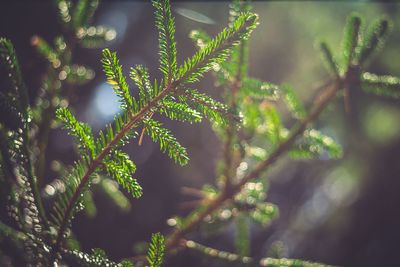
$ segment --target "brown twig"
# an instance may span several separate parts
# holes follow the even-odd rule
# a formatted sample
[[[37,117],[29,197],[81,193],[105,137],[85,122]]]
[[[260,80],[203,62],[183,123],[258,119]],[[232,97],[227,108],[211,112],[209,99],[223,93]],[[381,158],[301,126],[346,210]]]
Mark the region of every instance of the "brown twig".
[[[179,83],[177,82],[173,82],[162,91],[159,95],[154,98],[145,106],[137,113],[132,115],[129,121],[121,130],[103,149],[100,154],[97,155],[95,159],[92,160],[87,169],[80,182],[69,201],[66,209],[63,215],[61,222],[60,227],[58,231],[53,253],[55,255],[60,249],[64,234],[68,224],[68,221],[75,205],[85,186],[88,183],[91,176],[102,163],[103,159],[107,156],[112,149],[126,134],[129,131],[134,127],[136,123],[140,121],[159,101],[176,88]]]
[[[272,165],[277,159],[288,151],[297,139],[320,114],[325,107],[333,100],[337,93],[342,87],[342,80],[327,83],[325,88],[320,95],[316,98],[315,103],[308,116],[293,127],[288,138],[283,141],[269,156],[269,157],[260,163],[250,172],[237,183],[229,188],[227,187],[206,205],[203,210],[194,215],[192,220],[187,224],[181,228],[178,228],[169,235],[166,240],[166,252],[169,252],[177,247],[184,236],[198,226],[206,216],[210,214],[232,199],[236,194],[240,192],[243,186],[248,182],[258,177]]]

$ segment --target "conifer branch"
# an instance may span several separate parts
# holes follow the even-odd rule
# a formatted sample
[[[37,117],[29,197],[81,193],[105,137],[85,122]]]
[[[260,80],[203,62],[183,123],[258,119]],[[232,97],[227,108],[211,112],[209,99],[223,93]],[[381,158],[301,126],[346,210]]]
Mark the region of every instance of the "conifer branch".
[[[358,49],[357,60],[360,65],[364,64],[370,57],[374,53],[378,51],[383,45],[392,27],[391,22],[384,18],[380,18],[375,21],[368,27],[365,37],[359,45]]]
[[[229,49],[235,45],[239,44],[240,41],[246,40],[251,32],[258,24],[258,18],[257,14],[247,13],[242,14],[236,19],[231,27],[225,29],[206,45],[201,49],[191,58],[183,63],[183,64],[178,71],[178,81],[183,81],[183,84],[187,84],[195,82],[216,63],[221,63],[228,55]]]
[[[342,48],[343,54],[342,52],[343,60],[343,68],[344,68],[342,72],[345,73],[348,71],[348,67],[352,64],[353,58],[354,60],[357,45],[359,42],[360,35],[361,19],[358,15],[354,14],[353,14],[348,17],[344,31],[344,36],[342,42]]]
[[[180,240],[188,233],[198,226],[206,216],[212,213],[222,206],[225,203],[232,200],[233,196],[240,192],[243,186],[250,181],[257,178],[282,155],[289,151],[292,146],[299,136],[301,136],[303,133],[312,122],[316,120],[325,107],[331,102],[342,88],[342,82],[340,80],[327,83],[326,87],[317,98],[317,101],[307,117],[298,124],[293,127],[291,133],[288,138],[281,142],[268,157],[268,158],[261,162],[250,172],[241,179],[238,183],[234,184],[231,188],[223,190],[206,204],[204,208],[193,214],[192,220],[182,227],[175,230],[167,237],[166,246],[166,252],[169,252],[178,246],[179,246]]]
[[[75,207],[76,203],[84,188],[87,184],[91,176],[102,163],[104,159],[111,151],[127,134],[153,107],[173,89],[175,88],[175,84],[171,84],[171,85],[165,88],[158,96],[153,99],[137,113],[132,115],[128,123],[124,125],[120,131],[114,137],[101,151],[89,164],[84,174],[80,180],[80,182],[69,201],[66,209],[62,217],[55,244],[55,254],[59,251],[70,216],[72,212]]]
[[[48,219],[43,206],[35,174],[43,174],[44,154],[54,110],[59,106],[62,83],[78,84],[93,77],[93,73],[79,74],[78,69],[86,67],[71,64],[71,51],[78,42],[84,47],[94,47],[106,42],[112,33],[105,28],[88,25],[98,4],[98,0],[77,0],[73,5],[70,1],[57,0],[61,18],[67,27],[71,40],[65,41],[61,35],[53,47],[37,36],[32,40],[41,55],[49,61],[47,76],[43,84],[47,86],[39,97],[34,117],[43,128],[36,137],[41,153],[37,162],[31,149],[30,118],[29,101],[12,46],[0,37],[0,57],[10,74],[12,85],[9,92],[0,92],[0,112],[11,114],[6,118],[1,118],[0,133],[0,183],[9,194],[12,213],[23,232],[17,232],[0,221],[0,234],[25,243],[30,263],[34,265],[57,265],[59,259],[68,258],[87,266],[133,267],[133,263],[127,260],[118,263],[108,259],[104,251],[96,249],[90,254],[82,252],[66,241],[73,217],[86,204],[94,204],[89,189],[97,174],[104,171],[110,178],[100,177],[100,183],[110,191],[119,189],[116,182],[138,199],[142,194],[142,188],[134,177],[137,165],[120,149],[130,139],[139,135],[135,130],[142,128],[139,145],[145,133],[160,144],[160,150],[183,166],[189,159],[185,148],[180,145],[170,130],[163,128],[161,123],[154,119],[159,114],[173,120],[196,123],[207,117],[215,121],[214,127],[223,138],[224,155],[222,159],[225,169],[218,173],[218,178],[222,176],[223,182],[219,189],[209,186],[196,192],[201,206],[185,218],[176,218],[176,227],[166,239],[159,233],[152,235],[147,255],[137,256],[143,261],[147,260],[150,267],[161,267],[165,254],[182,247],[194,249],[213,257],[261,266],[325,266],[297,259],[271,258],[254,259],[249,257],[248,215],[251,220],[266,226],[278,215],[278,207],[266,201],[265,186],[257,179],[285,154],[302,157],[318,156],[326,152],[331,157],[339,157],[342,152],[341,147],[328,137],[310,127],[329,103],[344,89],[345,97],[348,90],[356,85],[369,92],[392,97],[400,97],[400,79],[395,77],[364,72],[364,64],[383,43],[391,23],[383,18],[368,29],[367,38],[363,38],[360,18],[356,16],[349,18],[345,31],[339,62],[325,43],[320,46],[334,80],[325,83],[308,113],[291,87],[272,84],[248,77],[247,38],[258,22],[258,16],[249,12],[249,5],[238,0],[232,5],[229,27],[212,39],[202,32],[194,32],[193,37],[201,49],[178,67],[176,58],[175,25],[168,0],[154,0],[156,27],[159,31],[160,67],[163,78],[152,83],[147,68],[139,65],[131,69],[130,76],[138,88],[138,98],[133,97],[116,54],[107,49],[103,50],[102,64],[108,81],[120,99],[122,112],[115,117],[113,122],[95,138],[89,125],[78,121],[68,108],[58,108],[56,115],[75,138],[81,156],[62,181],[63,190],[54,187],[52,194],[45,189],[47,196],[58,194]],[[206,221],[224,223],[236,219],[238,234],[236,254],[207,247],[192,241],[185,240],[186,235]],[[199,80],[211,68],[215,71],[219,85],[225,86],[225,105],[186,86]],[[282,123],[278,109],[269,101],[277,99],[279,93],[297,123],[289,130]],[[259,147],[257,134],[264,134],[266,149]],[[237,129],[235,122],[239,121],[237,114],[243,119],[243,127]],[[112,197],[123,197],[120,191]],[[51,104],[41,106],[43,100]],[[38,164],[36,171],[32,163]]]
[[[165,80],[168,84],[174,79],[177,71],[176,49],[175,38],[175,23],[171,13],[170,5],[168,0],[153,0],[152,3],[155,9],[155,22],[159,32],[160,61],[160,69],[165,76]]]
[[[18,128],[13,129],[18,137],[19,135],[22,141],[20,149],[17,153],[19,158],[17,164],[21,164],[24,169],[22,171],[26,173],[30,188],[32,192],[33,199],[33,203],[36,207],[40,218],[43,224],[47,227],[47,218],[40,195],[36,176],[34,172],[34,167],[31,158],[31,152],[29,148],[29,142],[30,138],[29,131],[29,125],[31,121],[29,101],[28,96],[27,89],[22,78],[22,75],[15,50],[10,40],[4,38],[0,38],[0,66],[5,68],[9,82],[10,82],[9,88],[3,88],[4,92],[0,96],[4,103],[8,98],[15,107],[12,111],[15,117]]]
[[[203,245],[199,243],[192,240],[188,240],[182,239],[180,242],[183,247],[197,251],[206,255],[212,257],[231,262],[241,263],[246,265],[248,264],[252,266],[258,266],[265,267],[263,266],[274,267],[279,267],[283,266],[288,267],[330,267],[327,265],[296,259],[289,259],[283,258],[277,259],[269,257],[258,260],[248,256],[239,255],[231,252],[223,251]]]
[[[150,135],[153,140],[160,143],[160,147],[163,152],[168,152],[169,157],[173,159],[181,165],[186,165],[189,159],[185,148],[180,145],[170,131],[166,129],[161,127],[162,124],[152,119],[144,119],[143,122],[146,128],[146,132]]]
[[[101,149],[93,159],[88,162],[86,170],[83,175],[71,196],[61,217],[53,252],[53,258],[59,252],[68,224],[74,209],[79,198],[89,181],[91,176],[101,165],[106,157],[119,142],[136,126],[145,119],[146,115],[152,112],[164,98],[174,92],[189,80],[192,75],[199,77],[199,73],[203,73],[210,68],[204,68],[213,62],[220,60],[226,56],[230,48],[238,44],[242,39],[247,38],[250,32],[256,25],[257,19],[256,15],[247,14],[240,17],[233,28],[224,31],[224,33],[218,37],[212,46],[201,53],[201,56],[195,56],[195,63],[189,68],[180,70],[181,76],[177,79],[167,84],[158,94],[145,104],[138,110],[136,110],[137,106],[133,98],[128,96],[129,90],[124,77],[122,75],[122,70],[116,58],[116,55],[106,50],[103,53],[103,62],[106,74],[110,83],[113,85],[115,90],[120,90],[121,97],[124,101],[124,107],[132,111],[126,123],[121,126],[119,132],[115,134],[111,140]],[[179,163],[184,163],[184,160],[177,158]]]
[[[217,123],[223,124],[227,124],[227,118],[231,117],[232,119],[237,121],[238,119],[236,116],[228,111],[228,107],[224,104],[215,100],[211,97],[207,95],[201,93],[196,90],[192,89],[188,89],[183,94],[178,97],[184,101],[182,102],[188,102],[196,110],[209,119]]]
[[[192,240],[188,240],[182,239],[180,242],[181,245],[189,249],[195,250],[207,255],[208,256],[231,262],[233,262],[245,264],[249,264],[254,263],[254,259],[251,258],[251,257],[240,255],[233,253],[225,251],[218,250],[201,244]]]
[[[164,251],[164,237],[159,233],[157,233],[152,235],[147,256],[147,260],[149,264],[149,267],[161,267],[162,261],[163,263]]]
[[[233,150],[234,139],[236,139],[237,135],[236,128],[232,120],[226,125],[225,132],[226,138],[224,144],[224,182],[226,187],[230,187],[232,183],[232,179],[234,175],[235,165],[239,163],[235,161],[234,156],[235,154]],[[233,81],[229,84],[232,85],[228,88],[230,94],[230,98],[229,109],[233,110],[237,109],[236,97],[237,93],[241,86],[242,80],[246,74],[247,70],[243,71],[245,69],[241,67],[246,64],[244,62],[246,57],[245,52],[247,42],[242,42],[237,49],[238,57],[238,69]]]
[[[43,180],[46,160],[46,152],[50,130],[56,109],[60,106],[66,106],[73,91],[73,85],[81,85],[94,77],[94,72],[86,67],[72,64],[72,55],[78,45],[82,47],[89,48],[103,46],[108,42],[113,40],[116,36],[115,30],[101,26],[91,26],[90,23],[99,4],[99,0],[80,0],[72,2],[68,0],[57,0],[56,3],[58,10],[58,14],[65,29],[65,34],[56,37],[54,47],[38,36],[33,36],[31,42],[40,54],[50,62],[46,72],[39,97],[36,100],[37,104],[36,107],[38,130],[37,136],[39,152],[37,156],[36,166],[39,183]],[[44,107],[40,106],[46,101],[50,104]]]

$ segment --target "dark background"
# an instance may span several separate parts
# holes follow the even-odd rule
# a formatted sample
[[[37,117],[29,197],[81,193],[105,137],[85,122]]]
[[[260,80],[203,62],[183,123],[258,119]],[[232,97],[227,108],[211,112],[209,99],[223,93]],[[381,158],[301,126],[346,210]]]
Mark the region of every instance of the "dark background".
[[[337,100],[315,125],[335,138],[344,148],[344,157],[340,160],[293,161],[285,158],[278,162],[268,174],[270,185],[268,200],[280,206],[280,217],[265,229],[252,224],[252,256],[260,257],[266,254],[270,245],[279,240],[285,245],[287,257],[304,259],[345,266],[397,266],[400,237],[400,102],[368,95],[359,90],[351,93],[351,112],[345,114],[342,101]],[[132,256],[134,242],[149,240],[151,233],[159,231],[166,233],[170,230],[164,221],[174,215],[187,213],[179,205],[184,199],[180,187],[185,186],[200,188],[204,183],[213,183],[216,163],[221,154],[221,148],[218,140],[206,122],[196,125],[171,122],[165,122],[167,127],[173,130],[179,141],[188,149],[191,160],[187,167],[179,167],[158,150],[157,145],[146,139],[143,145],[129,144],[127,150],[138,165],[137,177],[144,189],[143,198],[131,200],[131,208],[128,213],[121,211],[101,191],[94,188],[97,216],[90,219],[82,213],[74,220],[73,228],[84,251],[96,247],[102,248],[115,260]],[[382,13],[394,19],[394,28],[385,48],[371,63],[370,72],[400,76],[399,44],[400,40],[400,3],[328,2],[260,2],[255,3],[254,11],[260,15],[261,23],[250,40],[250,75],[276,83],[288,82],[294,86],[305,102],[309,103],[315,87],[329,76],[322,67],[318,52],[313,46],[316,38],[323,38],[338,48],[346,16],[353,11],[360,12],[367,24]],[[1,1],[0,6],[0,36],[11,38],[16,48],[24,76],[32,98],[37,94],[47,63],[40,58],[30,44],[30,38],[36,34],[51,42],[62,30],[53,3],[49,1]],[[121,1],[101,3],[95,18],[95,23],[115,27],[118,37],[109,47],[117,51],[126,72],[135,64],[143,64],[149,67],[152,77],[158,77],[157,35],[153,23],[152,7],[148,2]],[[89,123],[98,131],[119,109],[111,88],[104,86],[105,78],[101,71],[100,50],[77,49],[73,62],[89,66],[95,70],[97,76],[90,83],[77,89],[78,96],[71,104],[80,119]],[[191,29],[202,28],[215,35],[227,24],[229,2],[180,2],[172,5],[177,27],[176,36],[179,62],[196,51],[188,36]],[[48,154],[49,163],[55,159],[70,165],[76,157],[72,142],[64,130],[56,129],[50,134]],[[229,266],[229,263],[207,258],[192,252],[185,252],[167,262],[166,266]],[[197,233],[190,237],[217,248],[232,251],[235,230],[233,224],[216,237],[206,239]],[[208,74],[198,88],[216,97],[221,93],[213,87],[213,77]],[[187,12],[182,7],[205,14],[212,21],[199,22],[184,16]],[[49,167],[46,173],[46,182],[56,178]]]

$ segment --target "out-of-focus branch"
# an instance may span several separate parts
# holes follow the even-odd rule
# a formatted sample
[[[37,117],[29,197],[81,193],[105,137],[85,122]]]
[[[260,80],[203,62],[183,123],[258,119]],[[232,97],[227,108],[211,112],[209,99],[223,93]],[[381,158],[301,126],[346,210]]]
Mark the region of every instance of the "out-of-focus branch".
[[[184,226],[173,231],[166,239],[166,253],[180,246],[181,241],[187,233],[191,232],[194,229],[201,223],[206,216],[214,212],[224,204],[232,200],[235,195],[240,192],[243,186],[248,182],[258,177],[272,165],[276,160],[290,149],[299,136],[301,136],[310,124],[316,120],[321,113],[334,98],[343,87],[343,83],[340,79],[336,81],[331,81],[325,84],[325,88],[316,98],[308,116],[293,127],[290,134],[265,160],[260,163],[250,172],[238,182],[230,187],[227,187],[206,205],[203,210],[194,215],[192,220]]]

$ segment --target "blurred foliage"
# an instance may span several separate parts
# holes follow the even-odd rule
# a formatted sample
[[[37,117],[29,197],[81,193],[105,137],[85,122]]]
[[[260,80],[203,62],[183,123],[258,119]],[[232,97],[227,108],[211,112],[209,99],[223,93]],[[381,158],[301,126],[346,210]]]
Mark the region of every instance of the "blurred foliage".
[[[152,1],[159,44],[159,69],[162,77],[152,81],[149,69],[141,65],[132,66],[129,76],[135,85],[134,91],[129,84],[117,54],[105,48],[102,54],[102,65],[108,82],[118,97],[121,110],[112,123],[97,134],[93,134],[89,124],[79,121],[69,105],[69,88],[85,84],[94,78],[94,70],[75,62],[74,53],[76,46],[87,48],[103,47],[116,38],[116,31],[106,26],[91,25],[99,1],[95,0],[64,1],[58,0],[57,6],[65,34],[59,36],[51,43],[36,35],[30,41],[37,51],[49,64],[36,102],[31,106],[12,44],[8,39],[0,39],[1,77],[5,90],[0,91],[0,111],[8,116],[2,116],[0,128],[1,168],[0,177],[2,200],[4,196],[12,223],[0,222],[0,244],[13,244],[16,250],[25,252],[23,259],[12,259],[29,264],[77,263],[86,266],[134,266],[131,259],[113,262],[102,249],[93,249],[91,254],[83,252],[70,227],[75,214],[82,210],[90,217],[94,217],[98,210],[90,187],[100,190],[123,212],[131,210],[130,197],[141,197],[142,188],[133,176],[137,166],[121,148],[136,137],[140,146],[146,134],[160,145],[160,150],[181,165],[186,165],[189,159],[188,152],[161,120],[163,118],[196,124],[208,117],[223,147],[223,155],[219,161],[214,184],[190,190],[198,198],[195,209],[187,216],[170,218],[167,223],[175,229],[165,237],[158,233],[151,236],[147,256],[141,255],[132,260],[140,267],[146,259],[150,266],[161,267],[165,254],[183,247],[239,265],[280,266],[325,266],[300,259],[284,259],[284,246],[273,245],[267,250],[269,257],[253,258],[251,230],[255,224],[266,227],[279,217],[280,212],[277,205],[267,201],[267,191],[270,185],[264,176],[270,164],[287,152],[292,159],[315,160],[337,159],[343,156],[342,141],[329,127],[325,128],[318,124],[310,125],[329,102],[321,102],[317,97],[311,109],[303,101],[313,90],[305,92],[302,88],[311,81],[326,76],[314,62],[316,52],[306,51],[290,58],[292,66],[283,72],[296,87],[286,84],[278,84],[279,77],[272,82],[252,77],[266,71],[260,64],[271,47],[261,47],[260,34],[249,44],[247,39],[258,23],[258,16],[249,12],[253,7],[246,1],[235,1],[230,5],[229,25],[213,38],[202,30],[191,31],[190,36],[199,50],[179,67],[175,39],[175,20],[168,0]],[[374,63],[383,59],[373,57],[384,45],[392,24],[386,17],[381,17],[367,26],[361,16],[355,13],[348,16],[341,44],[337,46],[338,22],[333,20],[326,7],[313,7],[308,11],[322,18],[305,25],[303,17],[295,10],[297,2],[285,10],[292,15],[290,23],[306,27],[307,31],[296,33],[311,37],[323,26],[327,41],[318,42],[329,76],[328,82],[318,89],[323,92],[332,85],[337,86],[338,96],[343,96],[347,112],[362,88],[367,93],[395,99],[400,97],[400,78],[380,74]],[[379,144],[388,144],[399,136],[398,109],[382,102],[364,107],[361,124],[368,138]],[[44,186],[44,167],[47,163],[45,155],[50,130],[59,125],[54,120],[59,120],[74,138],[79,158],[70,168],[57,161],[50,163],[59,177]],[[345,202],[355,196],[360,188],[361,170],[354,167],[362,163],[356,160],[334,169],[322,183],[322,195],[335,203]],[[235,229],[235,252],[228,252],[184,239],[198,226],[205,239],[222,234],[229,225]],[[198,82],[208,70],[214,72],[217,87],[223,92],[221,102],[196,89]],[[298,209],[313,212],[310,220],[315,223],[332,203],[325,206],[317,192],[310,201],[311,205]],[[305,45],[298,42],[294,47],[280,53],[289,52]],[[189,17],[201,15],[181,9]],[[270,44],[280,43],[280,38],[272,38]],[[275,12],[272,8],[261,11],[266,14]],[[5,256],[0,246],[0,263]],[[283,35],[275,29],[271,29],[272,34]],[[339,12],[343,19],[348,10]],[[388,50],[397,52],[392,43]],[[119,187],[130,193],[128,198]],[[275,60],[278,69],[284,66]],[[372,62],[371,72],[365,70]],[[300,70],[296,75],[290,68]],[[254,55],[258,56],[253,67]]]

